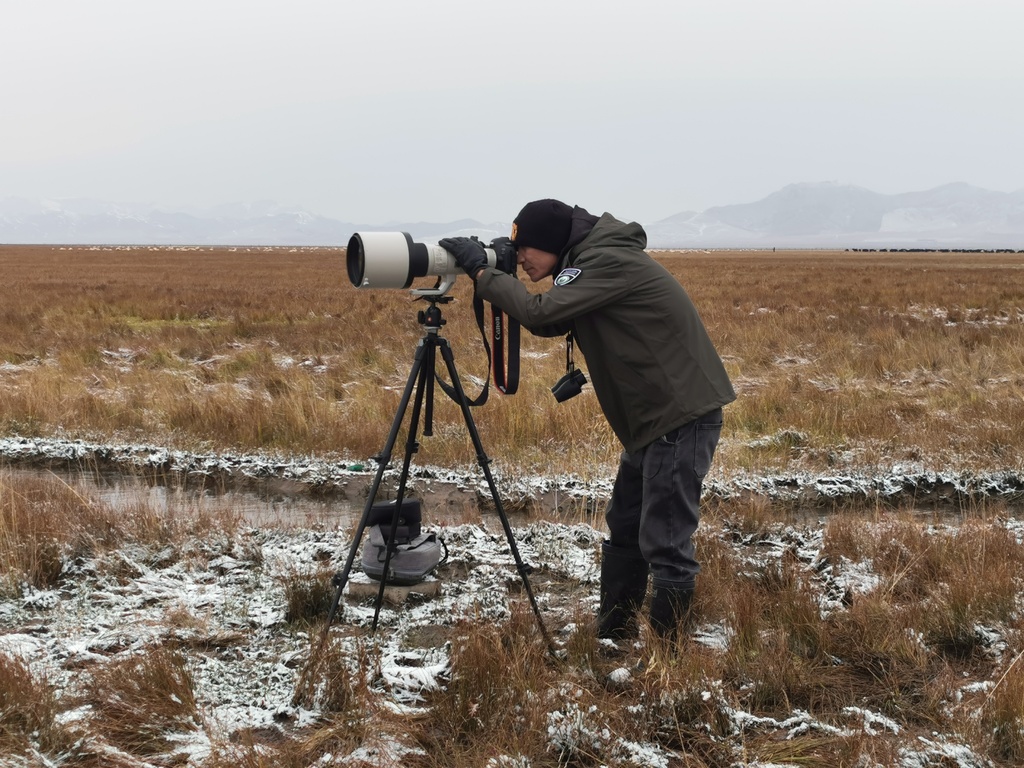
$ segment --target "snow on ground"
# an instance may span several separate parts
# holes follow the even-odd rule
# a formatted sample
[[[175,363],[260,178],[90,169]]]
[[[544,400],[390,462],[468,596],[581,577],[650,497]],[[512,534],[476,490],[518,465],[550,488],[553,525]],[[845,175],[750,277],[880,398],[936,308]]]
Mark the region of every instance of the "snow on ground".
[[[254,454],[196,453],[138,444],[110,444],[52,438],[14,437],[0,438],[0,457],[14,463],[57,464],[213,478],[225,483],[275,479],[292,482],[318,491],[363,496],[376,467],[372,459],[331,461],[318,458]],[[934,471],[922,466],[896,465],[882,469],[867,469],[828,475],[800,472],[784,474],[758,474],[736,470],[726,477],[714,473],[705,483],[705,496],[727,499],[752,494],[788,504],[805,505],[876,502],[897,504],[904,501],[956,505],[987,499],[1018,503],[1024,499],[1024,471]],[[498,467],[493,472],[503,497],[528,500],[543,494],[607,498],[613,478],[609,476],[585,480],[571,474],[536,476],[518,474],[503,476]],[[489,494],[478,467],[452,469],[430,466],[414,466],[411,482],[423,485],[448,485],[476,488],[481,494]],[[398,468],[391,465],[384,478],[396,479]]]
[[[207,649],[188,656],[202,714],[203,730],[181,736],[181,750],[197,760],[208,754],[210,740],[224,741],[240,729],[277,728],[282,722],[296,726],[311,723],[317,715],[292,705],[299,670],[314,638],[286,627],[284,577],[302,573],[324,576],[322,557],[328,552],[339,569],[350,545],[339,532],[252,529],[239,533],[235,541],[197,541],[181,552],[159,554],[139,548],[119,551],[116,573],[95,563],[72,564],[60,590],[24,589],[20,600],[0,602],[0,652],[21,656],[62,690],[75,691],[82,668],[135,654],[155,643],[175,638],[186,647]],[[411,629],[432,625],[447,626],[466,616],[497,620],[509,616],[509,583],[519,578],[505,536],[490,534],[477,524],[443,529],[451,564],[467,571],[464,580],[445,584],[442,597],[394,606],[384,602],[377,636],[381,695],[400,709],[423,706],[425,693],[441,685],[449,666],[447,647],[411,648],[404,641]],[[595,553],[602,535],[588,526],[537,525],[518,531],[517,545],[523,559],[593,589],[596,578]],[[374,605],[344,602],[338,626],[369,627]],[[542,613],[549,605],[544,594],[539,600]],[[367,578],[355,572],[353,581]]]
[[[193,766],[209,753],[211,741],[223,741],[240,729],[277,728],[282,722],[297,726],[313,722],[317,714],[292,705],[299,668],[313,638],[285,626],[284,576],[322,573],[325,554],[339,568],[350,545],[338,531],[250,529],[239,532],[234,539],[194,541],[176,553],[129,548],[119,551],[116,573],[92,561],[73,566],[60,591],[24,590],[20,600],[0,602],[0,651],[23,657],[63,690],[74,691],[82,668],[136,653],[153,643],[171,638],[199,651],[188,655],[204,724],[199,731],[179,735],[179,750]],[[410,713],[425,704],[424,694],[444,684],[449,668],[448,647],[418,648],[404,641],[416,627],[445,626],[468,614],[497,621],[509,616],[509,585],[519,579],[506,539],[472,523],[441,529],[453,563],[466,577],[444,583],[442,597],[383,607],[377,639],[381,674],[376,691],[391,707]],[[515,530],[522,559],[578,586],[572,599],[591,612],[596,605],[597,555],[602,534],[589,526],[538,523]],[[568,695],[564,706],[549,713],[548,739],[554,750],[589,744],[640,766],[669,765],[669,754],[657,745],[631,743],[597,726],[601,722]],[[825,583],[823,593],[871,588],[870,567],[820,569],[821,531],[790,526],[751,542],[749,563],[764,565],[790,551]],[[823,734],[899,733],[899,725],[879,713],[853,707],[846,712],[848,724],[837,728],[796,709],[785,719],[760,717],[724,706],[737,733],[776,731],[788,738],[811,731]],[[904,752],[902,765],[985,765],[967,748],[936,737]],[[373,618],[373,604],[345,602],[338,626],[368,627]],[[709,625],[696,632],[697,641],[719,649],[728,644],[729,628]],[[541,589],[538,602],[548,622],[566,606]],[[629,669],[615,670],[620,685],[629,682]],[[406,748],[396,742],[389,747],[394,755]],[[551,624],[556,633],[564,629],[563,619]],[[705,696],[722,698],[711,689]]]
[[[344,564],[350,545],[342,529],[256,528],[191,541],[176,550],[128,546],[100,561],[68,562],[60,590],[23,589],[20,599],[0,601],[0,652],[23,657],[64,691],[76,691],[83,669],[136,653],[154,643],[175,639],[186,647],[202,717],[201,729],[178,736],[183,765],[199,765],[213,743],[223,743],[239,730],[311,724],[319,714],[292,705],[298,674],[314,638],[285,624],[285,583],[299,575],[327,579]],[[478,523],[441,527],[454,577],[444,581],[440,597],[383,606],[375,644],[381,674],[374,689],[389,708],[410,713],[425,705],[425,694],[445,684],[450,664],[447,645],[420,647],[406,639],[418,629],[450,625],[465,615],[498,621],[510,615],[510,586],[520,579],[505,536]],[[538,569],[531,578],[541,611],[557,642],[571,629],[572,609],[591,616],[596,608],[601,532],[585,524],[568,525],[543,522],[516,527],[515,538],[523,560]],[[123,465],[171,467],[196,472],[232,471],[255,477],[286,476],[309,482],[343,482],[345,477],[367,474],[365,469],[314,461],[278,461],[255,457],[198,456],[159,449],[6,438],[0,441],[0,455],[70,460],[99,455]],[[871,591],[879,582],[869,563],[827,562],[822,553],[822,529],[812,524],[779,526],[768,533],[731,536],[747,568],[759,570],[786,556],[795,557],[820,590],[822,613],[839,609],[846,594]],[[554,751],[573,743],[591,743],[637,766],[670,765],[670,755],[656,744],[635,744],[596,726],[601,722],[568,695],[563,706],[549,713],[548,738]],[[877,712],[850,707],[843,725],[827,724],[798,709],[782,720],[730,709],[713,684],[704,696],[721,701],[736,734],[771,731],[787,739],[809,731],[824,734],[899,734],[901,726]],[[980,766],[990,764],[966,747],[937,734],[903,748],[901,766]],[[345,600],[335,629],[355,653],[364,633],[341,631],[341,627],[370,627],[374,605]],[[698,627],[695,640],[718,651],[727,648],[734,630],[720,623]],[[532,493],[553,483],[571,492],[573,479],[526,480]],[[771,479],[746,478],[736,487],[793,488]],[[410,747],[396,741],[374,747],[395,757]],[[624,668],[613,672],[608,684],[628,685],[631,672]],[[466,483],[466,477],[429,468],[432,477]],[[561,591],[539,588],[535,579],[559,582]],[[494,766],[518,765],[515,755],[493,760]],[[1024,525],[1005,522],[1022,539]],[[818,490],[837,487],[817,479]]]

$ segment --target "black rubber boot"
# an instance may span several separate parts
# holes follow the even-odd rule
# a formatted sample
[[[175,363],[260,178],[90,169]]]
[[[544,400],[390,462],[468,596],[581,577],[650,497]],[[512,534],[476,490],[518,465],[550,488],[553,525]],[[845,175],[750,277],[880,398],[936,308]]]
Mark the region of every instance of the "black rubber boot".
[[[637,636],[637,615],[646,594],[648,575],[648,565],[640,551],[613,546],[607,540],[602,547],[600,606],[598,618],[598,637],[619,640]]]
[[[650,621],[652,629],[661,637],[676,642],[687,631],[687,627],[693,595],[693,588],[671,588],[655,586],[650,609]]]

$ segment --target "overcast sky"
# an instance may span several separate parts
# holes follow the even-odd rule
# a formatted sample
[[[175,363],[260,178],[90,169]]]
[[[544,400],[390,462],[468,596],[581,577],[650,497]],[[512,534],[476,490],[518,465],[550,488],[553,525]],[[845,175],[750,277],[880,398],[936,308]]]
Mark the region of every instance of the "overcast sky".
[[[359,224],[460,219],[509,221],[528,200],[549,196],[646,224],[679,212],[758,199],[792,182],[838,181],[886,193],[920,190],[959,180],[1005,193],[1024,188],[1024,1],[1012,0],[598,0],[563,2],[556,0],[373,0],[0,0],[3,33],[0,48],[0,197],[71,198],[197,206],[268,200]]]

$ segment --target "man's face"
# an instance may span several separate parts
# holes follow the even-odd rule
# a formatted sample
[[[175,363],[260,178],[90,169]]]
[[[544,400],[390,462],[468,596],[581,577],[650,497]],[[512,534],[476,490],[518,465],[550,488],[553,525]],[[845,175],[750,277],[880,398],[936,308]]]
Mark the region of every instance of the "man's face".
[[[552,274],[558,260],[558,255],[528,246],[517,247],[517,262],[520,267],[528,276],[532,282],[537,282]]]

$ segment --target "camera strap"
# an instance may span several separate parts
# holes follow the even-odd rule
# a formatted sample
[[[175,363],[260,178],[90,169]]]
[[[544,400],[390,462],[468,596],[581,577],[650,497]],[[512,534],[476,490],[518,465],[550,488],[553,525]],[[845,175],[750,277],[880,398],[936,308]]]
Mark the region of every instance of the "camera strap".
[[[569,374],[575,369],[574,358],[573,360],[574,340],[571,332],[566,335],[566,373]]]
[[[477,323],[488,359],[488,375],[481,393],[476,399],[468,401],[469,407],[476,407],[485,404],[488,398],[492,369],[495,385],[503,394],[512,395],[517,391],[520,377],[520,349],[521,327],[519,322],[512,317],[508,317],[497,307],[491,305],[492,316],[491,327],[493,347],[488,341],[485,325],[484,301],[474,294],[473,303]],[[454,387],[440,379],[436,381],[453,401],[459,402],[458,394]]]
[[[492,322],[492,348],[491,357],[495,384],[503,394],[512,395],[517,391],[519,382],[520,346],[520,323],[512,317],[507,317],[503,311],[491,304]]]

